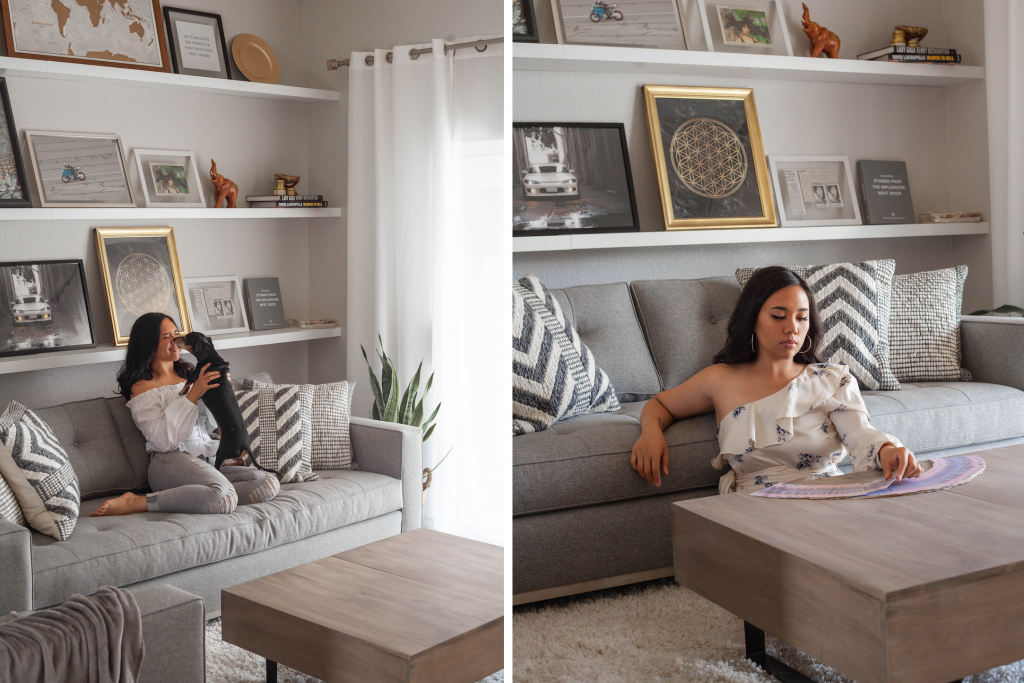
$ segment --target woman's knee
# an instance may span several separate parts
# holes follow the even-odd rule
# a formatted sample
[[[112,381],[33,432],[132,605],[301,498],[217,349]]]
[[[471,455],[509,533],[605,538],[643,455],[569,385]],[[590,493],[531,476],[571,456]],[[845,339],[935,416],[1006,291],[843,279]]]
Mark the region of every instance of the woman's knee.
[[[209,513],[218,514],[229,514],[233,512],[238,504],[238,497],[233,486],[224,484],[219,482],[215,482],[208,485],[207,488],[209,498],[208,503],[208,509]]]
[[[277,495],[280,490],[280,484],[278,480],[275,476],[260,471],[257,477],[257,481],[262,480],[259,485],[250,492],[248,496],[248,503],[255,504],[271,500]]]

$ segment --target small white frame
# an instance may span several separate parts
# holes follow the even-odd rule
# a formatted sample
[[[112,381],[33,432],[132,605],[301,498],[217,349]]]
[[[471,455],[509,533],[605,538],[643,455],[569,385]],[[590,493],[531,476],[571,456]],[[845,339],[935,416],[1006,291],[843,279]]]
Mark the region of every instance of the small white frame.
[[[146,207],[175,208],[207,208],[202,182],[195,160],[195,155],[190,151],[139,149],[135,148],[133,152],[143,192]],[[168,164],[174,164],[181,160],[187,160],[187,167],[191,167],[191,178],[190,197],[196,197],[197,201],[184,202],[178,201],[160,201],[159,196],[151,197],[147,180],[147,172],[142,157],[151,157],[146,163],[160,163],[161,158],[166,159]],[[192,193],[192,187],[196,188],[196,194]]]
[[[863,225],[853,174],[848,156],[788,155],[769,155],[768,160],[776,204],[778,209],[777,214],[781,227],[831,226]],[[786,190],[785,184],[778,181],[779,171],[778,166],[780,162],[789,163],[816,162],[842,163],[846,178],[846,197],[844,204],[849,203],[854,213],[854,218],[832,219],[811,218],[807,219],[794,219],[789,217],[786,211],[783,194]]]
[[[212,276],[210,277],[203,277],[183,278],[183,284],[186,303],[193,330],[211,336],[236,333],[249,332],[249,327],[245,304],[243,300],[244,294],[240,278],[236,276]],[[202,323],[203,318],[207,316],[205,310],[201,316],[193,304],[192,287],[199,285],[207,285],[215,283],[234,283],[234,296],[232,300],[232,305],[240,316],[241,326],[221,329],[211,329]]]
[[[773,4],[775,14],[781,27],[782,36],[786,54],[791,57],[794,55],[788,28],[785,18],[785,8],[782,0],[762,0],[767,4]],[[697,0],[699,14],[708,52],[715,52],[715,48],[708,16],[708,11],[704,0]],[[740,52],[750,49],[746,46],[739,46],[732,45],[728,47],[741,47]],[[751,0],[738,0],[738,4],[750,4]],[[759,6],[748,8],[760,10]],[[748,46],[752,48],[757,46]],[[760,46],[764,48],[769,46]]]

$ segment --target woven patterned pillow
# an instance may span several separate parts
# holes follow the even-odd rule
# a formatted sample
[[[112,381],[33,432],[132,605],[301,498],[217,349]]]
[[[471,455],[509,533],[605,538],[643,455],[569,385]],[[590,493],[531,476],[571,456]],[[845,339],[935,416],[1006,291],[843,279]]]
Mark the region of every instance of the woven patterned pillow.
[[[583,414],[617,411],[620,407],[615,391],[607,375],[597,364],[591,352],[581,340],[573,325],[566,320],[557,302],[535,275],[528,275],[513,284],[513,435],[537,432],[547,428],[556,421]]]
[[[302,385],[311,389],[313,393],[311,412],[311,466],[313,470],[330,470],[353,469],[354,463],[350,434],[351,400],[355,385],[353,380],[317,385]],[[295,385],[272,385],[246,378],[243,385],[246,389],[280,388]]]
[[[236,391],[236,395],[251,441],[251,458],[262,467],[275,472],[280,482],[285,483],[313,481],[319,478],[311,469],[311,414],[312,392],[307,386],[266,387]]]
[[[1,475],[0,477],[0,517],[21,526],[27,526],[27,522],[15,496],[13,492]]]
[[[819,345],[819,355],[824,361],[848,366],[862,388],[873,390],[899,390],[899,381],[890,368],[890,326],[892,286],[895,260],[880,260],[857,263],[843,263],[820,266],[788,267],[806,281],[814,294],[822,319],[824,336]],[[735,272],[741,289],[759,268],[743,268]]]
[[[67,456],[51,429],[30,410],[13,400],[0,418],[0,474],[12,491],[25,518],[31,528],[62,541],[70,537],[78,519],[80,500],[80,491],[76,476]]]
[[[971,381],[971,373],[961,367],[960,319],[964,284],[968,270],[967,265],[954,268],[895,276],[893,290],[893,306],[890,330],[890,341],[893,370],[900,381],[909,382],[926,381]]]

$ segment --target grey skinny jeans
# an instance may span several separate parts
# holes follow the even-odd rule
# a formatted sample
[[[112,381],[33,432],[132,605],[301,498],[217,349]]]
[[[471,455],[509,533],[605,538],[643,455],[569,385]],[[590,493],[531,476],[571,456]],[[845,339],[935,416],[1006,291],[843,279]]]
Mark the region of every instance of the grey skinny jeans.
[[[264,502],[273,499],[281,488],[276,477],[264,471],[244,466],[225,466],[219,471],[204,459],[178,451],[164,453],[151,453],[148,474],[149,483],[154,492],[147,495],[147,508],[149,512],[170,512],[200,514],[211,513],[230,514],[238,504],[244,505]]]

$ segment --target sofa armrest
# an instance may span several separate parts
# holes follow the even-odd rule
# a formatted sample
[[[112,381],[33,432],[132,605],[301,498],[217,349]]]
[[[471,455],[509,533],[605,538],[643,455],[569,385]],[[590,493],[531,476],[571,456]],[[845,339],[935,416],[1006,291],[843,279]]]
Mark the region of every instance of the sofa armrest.
[[[33,589],[31,554],[31,530],[0,517],[0,593],[0,617],[5,616],[12,611],[27,611],[32,609],[32,587]]]
[[[350,435],[354,456],[360,470],[387,475],[402,480],[403,511],[402,516],[402,532],[420,528],[422,511],[422,429],[415,427],[365,418],[351,417]]]
[[[205,606],[202,599],[185,591],[170,585],[159,585],[131,591],[140,609],[145,655],[139,679],[141,683],[205,683]]]
[[[974,381],[1010,386],[1024,391],[1024,318],[995,317],[991,316],[961,316],[962,366],[971,372]]]

